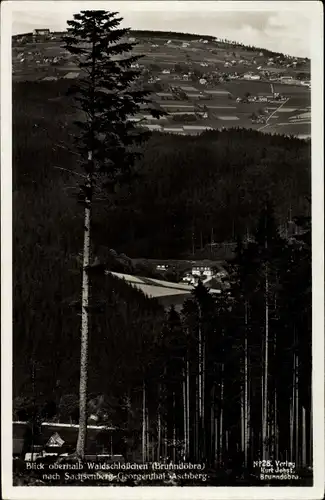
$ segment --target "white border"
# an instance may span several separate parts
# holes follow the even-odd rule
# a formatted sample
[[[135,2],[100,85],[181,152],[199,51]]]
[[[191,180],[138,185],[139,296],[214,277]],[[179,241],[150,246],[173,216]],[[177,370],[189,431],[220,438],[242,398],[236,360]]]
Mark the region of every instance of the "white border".
[[[188,12],[208,5],[210,10],[265,11],[291,10],[293,17],[297,11],[307,10],[312,20],[311,40],[312,126],[312,227],[313,331],[313,391],[314,439],[313,443],[314,459],[314,487],[172,487],[173,491],[167,490],[163,487],[18,487],[12,487],[12,293],[12,205],[11,156],[12,147],[11,128],[11,16],[13,5],[17,8],[18,3],[25,9],[36,12],[40,5],[40,1],[16,1],[4,1],[1,5],[1,213],[1,283],[2,287],[1,302],[1,317],[2,321],[1,340],[2,410],[2,493],[4,498],[9,500],[36,499],[60,499],[78,500],[92,498],[104,499],[109,498],[142,499],[161,498],[173,494],[180,499],[190,498],[197,499],[213,498],[274,499],[322,499],[324,494],[324,282],[324,218],[323,131],[323,14],[322,3],[318,1],[288,2],[280,1],[264,2],[249,1],[221,1],[201,2],[170,1],[174,10]],[[68,2],[63,0],[45,2],[59,8],[63,1],[67,4],[75,5],[76,11],[88,8],[90,3],[92,9],[100,8],[110,9],[115,2]],[[159,12],[167,2],[154,1],[150,2],[136,2],[136,10],[147,10]]]

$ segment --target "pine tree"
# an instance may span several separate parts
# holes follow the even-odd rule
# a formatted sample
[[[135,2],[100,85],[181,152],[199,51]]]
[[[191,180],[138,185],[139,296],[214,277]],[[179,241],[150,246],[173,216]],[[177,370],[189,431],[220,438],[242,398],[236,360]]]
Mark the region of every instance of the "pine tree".
[[[130,30],[119,28],[121,20],[115,12],[88,10],[75,15],[73,20],[68,21],[68,33],[64,38],[65,48],[76,59],[82,75],[76,84],[70,90],[81,113],[81,119],[75,122],[80,132],[76,135],[77,149],[82,159],[82,166],[85,172],[85,182],[80,187],[80,201],[85,205],[84,222],[84,237],[82,283],[81,332],[79,431],[76,452],[78,458],[84,459],[87,425],[87,390],[90,295],[89,270],[95,268],[91,264],[91,220],[93,199],[99,188],[104,188],[112,200],[118,186],[130,181],[136,159],[142,154],[138,147],[149,136],[127,119],[138,112],[141,105],[149,105],[148,92],[140,90],[132,90],[132,86],[139,76],[139,72],[131,69],[131,65],[137,61],[140,57],[128,55],[135,45],[124,40]]]

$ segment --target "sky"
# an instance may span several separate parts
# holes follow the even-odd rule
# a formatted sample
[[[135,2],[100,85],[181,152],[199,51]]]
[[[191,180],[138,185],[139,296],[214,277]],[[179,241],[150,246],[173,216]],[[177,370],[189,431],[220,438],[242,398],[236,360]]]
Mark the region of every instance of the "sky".
[[[207,1],[180,1],[176,0],[162,1],[92,1],[68,1],[62,0],[50,1],[40,0],[31,2],[24,0],[15,0],[11,2],[12,20],[12,34],[16,34],[31,31],[35,28],[49,28],[53,30],[63,30],[67,28],[66,21],[72,18],[74,13],[89,9],[102,9],[119,12],[123,19],[122,26],[134,29],[186,32],[219,37],[300,57],[311,57],[311,47],[312,17],[315,13],[312,6],[319,2],[266,1],[240,2],[235,1],[225,2],[213,0]]]

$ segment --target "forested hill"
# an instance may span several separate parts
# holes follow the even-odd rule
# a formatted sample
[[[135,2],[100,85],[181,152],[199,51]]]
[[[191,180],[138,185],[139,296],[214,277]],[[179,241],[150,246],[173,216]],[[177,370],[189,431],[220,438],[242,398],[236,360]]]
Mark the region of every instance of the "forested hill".
[[[107,240],[115,243],[116,248],[133,256],[168,258],[189,255],[193,247],[210,243],[212,231],[215,242],[234,240],[238,234],[243,235],[253,231],[256,225],[260,209],[266,198],[270,199],[274,205],[279,226],[286,224],[290,215],[308,215],[309,211],[310,175],[310,143],[293,138],[265,135],[255,131],[231,129],[233,130],[207,132],[197,137],[154,134],[148,144],[139,167],[140,179],[117,208],[117,224],[105,218],[106,230],[98,232],[102,245]]]

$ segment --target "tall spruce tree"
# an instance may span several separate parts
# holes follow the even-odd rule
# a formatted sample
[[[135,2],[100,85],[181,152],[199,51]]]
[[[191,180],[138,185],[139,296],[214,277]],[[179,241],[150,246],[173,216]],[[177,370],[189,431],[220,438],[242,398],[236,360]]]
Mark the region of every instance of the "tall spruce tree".
[[[118,13],[101,10],[87,10],[74,15],[74,19],[68,22],[68,33],[64,38],[65,48],[75,59],[81,71],[81,78],[70,88],[82,118],[75,122],[79,131],[76,137],[78,151],[81,156],[85,182],[80,185],[80,201],[85,205],[84,220],[84,239],[82,273],[81,330],[79,431],[76,452],[78,458],[84,459],[87,427],[87,394],[89,323],[90,297],[89,271],[95,267],[91,261],[91,229],[92,203],[98,187],[104,188],[113,197],[117,186],[130,180],[136,159],[142,154],[139,147],[148,135],[127,118],[138,112],[141,105],[147,105],[149,110],[156,116],[155,109],[149,109],[148,91],[133,90],[132,87],[140,73],[131,67],[141,56],[129,55],[136,44],[125,41],[130,29],[118,28],[123,18],[117,17]]]

